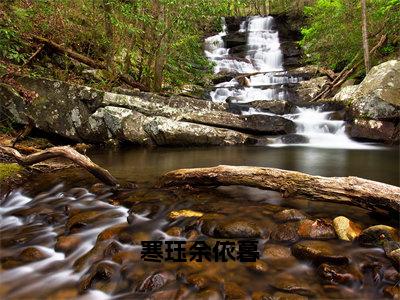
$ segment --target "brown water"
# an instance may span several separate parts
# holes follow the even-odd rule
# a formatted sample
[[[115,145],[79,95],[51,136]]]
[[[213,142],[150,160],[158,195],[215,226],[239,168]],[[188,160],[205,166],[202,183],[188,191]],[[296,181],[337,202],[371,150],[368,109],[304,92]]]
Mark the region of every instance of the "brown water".
[[[354,175],[394,184],[399,182],[398,164],[399,160],[397,149],[387,149],[368,151],[297,148],[270,149],[255,147],[232,147],[228,148],[158,149],[151,150],[135,149],[105,152],[99,151],[90,154],[93,160],[107,168],[118,178],[138,182],[138,189],[113,193],[100,186],[83,172],[67,172],[48,174],[35,178],[20,191],[15,191],[2,200],[0,210],[0,230],[2,271],[0,275],[0,299],[223,299],[304,299],[308,298],[379,299],[384,297],[384,293],[400,279],[399,275],[381,248],[360,246],[356,243],[344,242],[332,237],[330,223],[333,218],[340,215],[348,217],[364,228],[378,224],[397,225],[397,220],[375,215],[355,207],[317,202],[302,198],[283,199],[279,193],[240,186],[195,189],[189,188],[163,190],[151,188],[158,174],[178,168],[209,166],[221,164],[266,166],[302,171],[313,174],[329,176],[343,176]],[[162,263],[146,262],[141,259],[141,240],[186,241],[189,247],[193,242],[203,240],[212,247],[218,240],[236,242],[242,238],[237,237],[230,239],[218,229],[228,224],[243,224],[247,224],[237,236],[248,235],[255,231],[260,257],[257,263],[231,262],[208,262]],[[325,239],[321,243],[333,256],[341,255],[349,260],[349,264],[336,264],[331,261],[324,265],[295,257],[291,253],[294,245],[305,238],[299,236],[301,221],[284,221],[277,219],[276,214],[286,208],[297,209],[302,215],[325,228]],[[203,215],[175,219],[170,213],[189,209]],[[65,180],[65,185],[55,185]]]

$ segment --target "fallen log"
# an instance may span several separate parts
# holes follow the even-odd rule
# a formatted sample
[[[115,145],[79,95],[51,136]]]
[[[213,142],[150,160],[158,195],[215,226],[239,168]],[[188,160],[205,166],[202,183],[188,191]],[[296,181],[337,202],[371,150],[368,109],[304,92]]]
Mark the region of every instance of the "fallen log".
[[[159,187],[167,187],[188,185],[193,186],[212,186],[243,185],[282,192],[284,197],[293,196],[305,196],[312,200],[350,204],[354,205],[375,211],[383,210],[384,211],[398,214],[400,211],[400,188],[395,186],[356,177],[327,177],[315,176],[293,171],[261,167],[231,166],[220,165],[222,166],[206,168],[184,169],[177,170],[167,173],[161,177]]]
[[[72,148],[68,146],[52,147],[39,152],[28,155],[24,155],[20,154],[17,150],[10,147],[0,146],[0,153],[13,157],[17,163],[25,167],[34,165],[35,164],[49,159],[56,158],[60,157],[68,159],[87,170],[89,172],[104,183],[111,186],[119,186],[118,181],[106,170],[94,163],[86,156],[81,154]]]

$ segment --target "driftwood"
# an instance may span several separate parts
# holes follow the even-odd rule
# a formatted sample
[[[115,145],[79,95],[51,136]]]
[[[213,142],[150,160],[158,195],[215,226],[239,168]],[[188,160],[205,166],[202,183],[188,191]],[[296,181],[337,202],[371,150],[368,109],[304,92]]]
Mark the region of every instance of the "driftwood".
[[[310,175],[294,171],[290,171],[272,168],[236,166],[220,166],[208,168],[184,169],[178,170],[167,173],[160,178],[160,186],[167,187],[188,185],[195,186],[212,186],[243,185],[282,192],[285,197],[289,196],[307,196],[311,200],[318,200],[328,202],[351,204],[371,210],[376,211],[382,210],[386,212],[394,212],[398,214],[400,211],[400,188],[395,186],[356,177],[323,177]]]
[[[117,186],[118,182],[109,172],[91,161],[87,156],[81,154],[72,148],[68,146],[52,147],[36,153],[28,155],[22,155],[16,150],[10,147],[0,146],[0,153],[13,157],[17,162],[19,164],[26,167],[50,159],[60,157],[68,159],[87,170],[89,172],[104,183],[111,186]]]
[[[359,53],[354,58],[341,72],[338,76],[318,93],[311,101],[314,101],[331,96],[335,92],[339,89],[342,84],[350,77],[363,62],[363,60],[359,58]],[[387,35],[382,35],[378,43],[369,51],[370,55],[374,54],[387,40]]]
[[[39,42],[47,45],[59,52],[63,53],[68,56],[72,58],[93,68],[100,69],[108,69],[107,64],[103,62],[96,61],[86,56],[76,52],[66,47],[55,42],[40,36],[32,35],[33,39],[37,40]],[[119,78],[126,83],[134,88],[138,88],[143,91],[148,91],[148,88],[144,85],[135,81],[130,75],[126,74],[119,74]]]

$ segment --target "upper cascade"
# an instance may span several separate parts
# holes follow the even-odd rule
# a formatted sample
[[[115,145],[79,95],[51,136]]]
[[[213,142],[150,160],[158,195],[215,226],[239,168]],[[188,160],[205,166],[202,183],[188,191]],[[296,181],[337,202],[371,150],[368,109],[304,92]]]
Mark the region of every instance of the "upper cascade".
[[[290,83],[296,83],[299,78],[289,77],[284,70],[283,65],[283,55],[281,50],[278,31],[274,29],[274,18],[270,16],[265,17],[257,16],[247,18],[241,22],[239,30],[233,33],[228,31],[224,18],[222,18],[222,23],[223,31],[216,35],[210,37],[205,40],[205,55],[215,64],[214,71],[217,74],[228,74],[234,77],[242,77],[221,83],[216,86],[215,90],[210,93],[212,100],[218,102],[223,102],[228,99],[233,102],[244,103],[256,100],[286,100],[288,96],[284,85]]]

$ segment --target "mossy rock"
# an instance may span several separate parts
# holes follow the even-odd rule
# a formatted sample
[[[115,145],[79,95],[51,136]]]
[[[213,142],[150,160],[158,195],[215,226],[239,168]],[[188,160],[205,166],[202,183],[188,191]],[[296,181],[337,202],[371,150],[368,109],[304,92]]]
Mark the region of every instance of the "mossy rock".
[[[9,177],[14,176],[19,172],[23,170],[23,167],[22,167],[15,163],[0,163],[0,181],[2,181]]]

